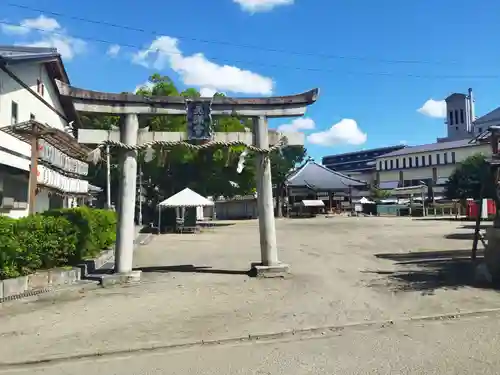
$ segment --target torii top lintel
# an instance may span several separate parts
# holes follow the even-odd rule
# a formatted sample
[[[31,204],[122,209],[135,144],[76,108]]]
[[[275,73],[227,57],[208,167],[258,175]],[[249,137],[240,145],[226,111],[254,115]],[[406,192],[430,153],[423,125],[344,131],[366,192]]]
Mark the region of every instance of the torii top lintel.
[[[167,115],[186,115],[186,98],[179,96],[166,96],[146,97],[127,93],[123,94],[109,93],[86,90],[70,86],[63,82],[56,81],[60,96],[72,98],[76,111],[112,114]],[[200,98],[196,100],[212,100],[212,115],[238,115],[248,117],[257,117],[261,116],[272,117],[289,117],[304,116],[307,106],[316,102],[319,94],[319,89],[314,89],[304,93],[288,96],[257,98],[236,98],[226,97]]]

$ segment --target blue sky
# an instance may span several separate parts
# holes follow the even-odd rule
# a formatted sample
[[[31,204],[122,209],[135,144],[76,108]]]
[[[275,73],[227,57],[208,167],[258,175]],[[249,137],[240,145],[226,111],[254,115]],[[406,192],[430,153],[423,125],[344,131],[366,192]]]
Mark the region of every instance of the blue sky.
[[[103,91],[132,91],[155,71],[170,76],[180,88],[195,87],[209,93],[218,90],[234,96],[287,95],[317,87],[321,89],[319,101],[309,109],[304,119],[272,120],[271,127],[298,128],[309,136],[306,146],[313,157],[406,142],[410,144],[428,143],[445,134],[442,100],[452,92],[466,92],[470,86],[475,90],[477,116],[499,107],[500,72],[498,66],[500,54],[496,38],[500,21],[500,2],[491,0],[426,0],[412,1],[390,0],[264,0],[106,1],[18,0],[11,3],[7,0],[0,4],[0,44],[56,46],[62,54],[73,85]],[[144,32],[75,20],[70,16],[140,29]],[[436,100],[423,111],[417,111],[430,99]]]

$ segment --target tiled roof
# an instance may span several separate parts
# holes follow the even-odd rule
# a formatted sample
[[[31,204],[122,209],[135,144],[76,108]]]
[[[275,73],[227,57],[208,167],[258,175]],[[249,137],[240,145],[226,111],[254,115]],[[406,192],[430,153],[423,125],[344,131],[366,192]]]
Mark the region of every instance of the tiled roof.
[[[424,152],[439,151],[463,147],[468,147],[476,145],[470,143],[471,139],[465,139],[461,140],[445,142],[440,142],[409,147],[386,154],[379,157],[380,158],[384,158],[396,156],[412,154]]]
[[[490,122],[497,121],[495,122],[500,122],[500,107],[499,107],[490,112],[485,115],[478,118],[474,121],[474,125],[481,125]]]
[[[56,59],[60,57],[60,56],[56,49],[52,48],[31,47],[9,46],[0,46],[0,60],[3,60],[7,62],[11,62],[31,60],[48,59]]]
[[[343,191],[350,187],[362,187],[368,184],[364,181],[358,180],[347,176],[338,172],[329,169],[313,161],[309,161],[304,166],[293,173],[287,178],[287,186],[292,187],[305,187],[320,191],[331,191],[338,190]]]
[[[368,154],[376,152],[380,152],[391,151],[404,148],[407,146],[403,145],[394,145],[396,146],[391,146],[362,150],[338,154],[327,155],[322,158],[323,162],[325,159],[332,158],[343,157],[355,155],[360,154]],[[370,156],[370,157],[366,159],[372,159],[372,156]]]

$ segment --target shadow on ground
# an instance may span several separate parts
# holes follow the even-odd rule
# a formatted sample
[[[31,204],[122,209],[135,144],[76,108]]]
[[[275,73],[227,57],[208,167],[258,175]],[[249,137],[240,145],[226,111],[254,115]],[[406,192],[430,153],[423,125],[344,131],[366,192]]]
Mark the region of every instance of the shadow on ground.
[[[472,231],[468,233],[454,233],[445,235],[444,238],[448,239],[457,240],[467,240],[472,242],[474,238],[474,231]]]
[[[476,268],[478,264],[482,260],[483,254],[482,250],[478,250],[478,257],[475,262],[471,260],[471,250],[465,250],[433,251],[387,254],[376,254],[375,256],[380,259],[392,260],[397,269],[388,271],[378,270],[365,272],[374,274],[384,277],[373,284],[380,285],[381,279],[387,287],[393,291],[420,291],[424,294],[431,294],[438,289],[457,289],[463,287],[472,287],[486,289],[493,289],[492,285],[479,281],[476,275]]]
[[[432,217],[426,216],[428,217],[421,217],[413,218],[413,220],[418,221],[445,221],[464,222],[473,222],[476,220],[474,219],[467,218],[461,217],[455,218],[454,216],[440,217]]]
[[[241,270],[237,270],[215,269],[209,266],[180,265],[175,265],[173,266],[164,266],[142,267],[134,269],[139,270],[145,273],[197,273],[212,274],[235,275],[245,275],[251,277],[255,277],[254,270],[248,270],[247,271]]]
[[[211,222],[207,223],[201,223],[196,225],[201,229],[208,229],[222,227],[226,227],[235,225],[235,223],[224,223]],[[158,234],[158,227],[146,226],[141,229],[140,233],[146,234]],[[162,234],[174,233],[173,228],[167,228],[169,229],[164,232],[162,229]]]

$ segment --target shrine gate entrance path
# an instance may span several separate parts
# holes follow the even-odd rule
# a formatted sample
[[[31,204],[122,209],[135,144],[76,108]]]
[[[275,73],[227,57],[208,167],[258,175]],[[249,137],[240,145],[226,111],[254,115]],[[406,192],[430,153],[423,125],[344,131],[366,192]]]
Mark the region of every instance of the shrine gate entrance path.
[[[87,353],[137,349],[151,346],[224,339],[318,327],[322,328],[373,321],[397,320],[428,315],[452,314],[500,308],[500,293],[471,286],[467,277],[460,278],[461,266],[454,261],[443,262],[440,266],[414,264],[426,257],[419,253],[443,251],[470,256],[471,240],[462,239],[472,235],[472,229],[463,228],[467,223],[440,221],[420,221],[401,218],[317,218],[277,220],[278,241],[284,261],[295,264],[292,275],[286,279],[252,279],[244,274],[259,245],[257,221],[239,222],[196,235],[162,235],[134,252],[135,267],[144,270],[141,284],[70,293],[53,298],[47,295],[32,303],[21,302],[5,304],[0,308],[0,362],[14,362]],[[411,282],[405,281],[404,275],[409,270],[415,271]],[[375,254],[398,253],[378,258]],[[399,254],[398,262],[414,262],[406,265],[395,264]],[[442,252],[433,257],[445,257]]]

